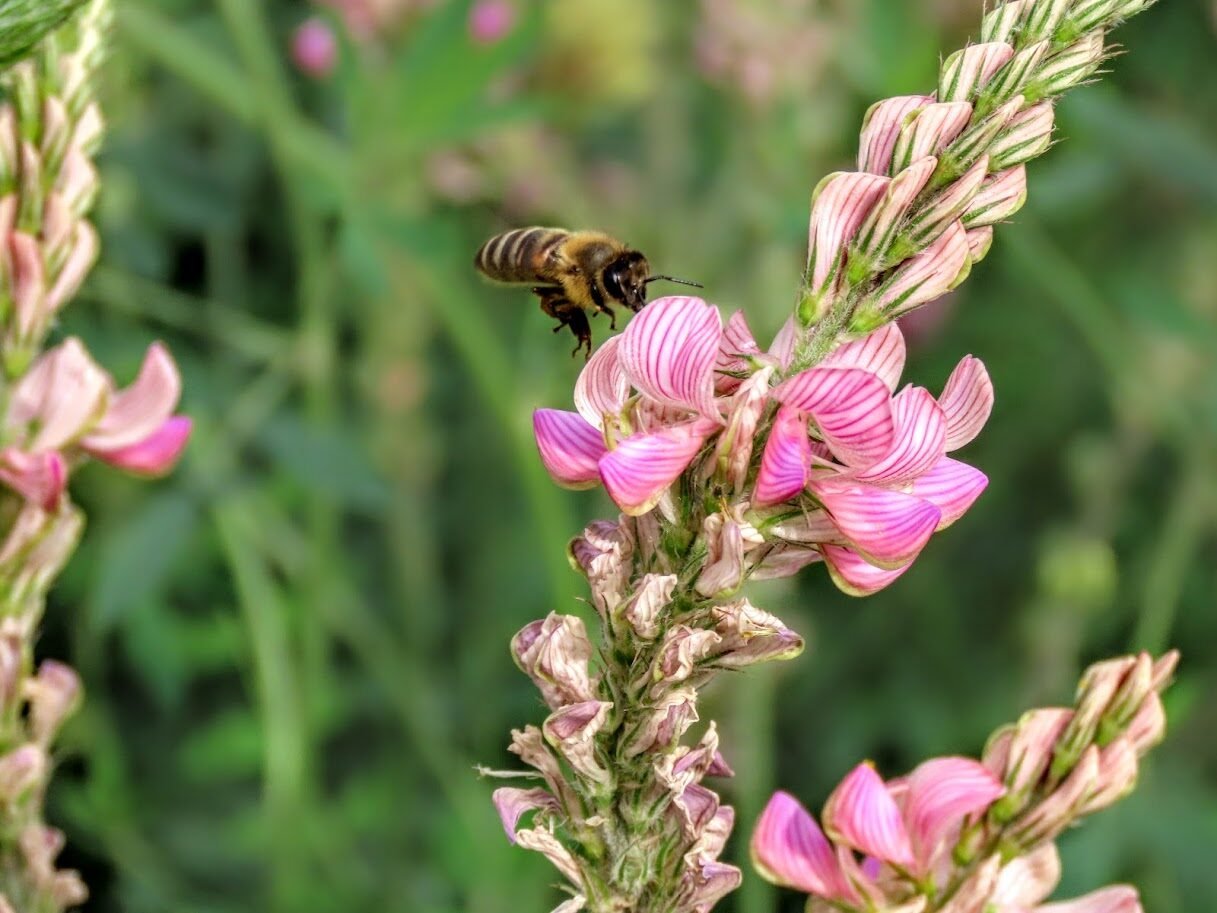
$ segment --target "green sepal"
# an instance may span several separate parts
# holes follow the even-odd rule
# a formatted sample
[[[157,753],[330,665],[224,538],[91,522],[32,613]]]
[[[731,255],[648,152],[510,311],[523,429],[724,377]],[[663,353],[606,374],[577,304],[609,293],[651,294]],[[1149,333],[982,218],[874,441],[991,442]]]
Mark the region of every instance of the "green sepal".
[[[83,6],[86,0],[0,0],[0,70],[6,69],[32,53],[45,36],[65,23],[76,10]]]

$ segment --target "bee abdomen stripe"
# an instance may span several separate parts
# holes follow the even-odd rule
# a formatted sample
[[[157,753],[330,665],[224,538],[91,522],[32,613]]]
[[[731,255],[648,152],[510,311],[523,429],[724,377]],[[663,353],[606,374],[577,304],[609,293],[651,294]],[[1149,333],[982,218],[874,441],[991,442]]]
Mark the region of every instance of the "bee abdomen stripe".
[[[490,277],[509,282],[528,282],[538,278],[539,254],[566,234],[560,230],[536,227],[509,231],[490,239],[478,253],[477,266]]]

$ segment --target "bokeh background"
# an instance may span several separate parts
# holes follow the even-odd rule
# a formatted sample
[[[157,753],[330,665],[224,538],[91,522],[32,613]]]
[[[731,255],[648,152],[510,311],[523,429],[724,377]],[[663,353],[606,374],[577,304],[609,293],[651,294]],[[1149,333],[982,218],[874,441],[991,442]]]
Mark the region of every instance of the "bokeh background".
[[[121,0],[104,94],[111,127],[102,162],[104,259],[64,323],[125,379],[149,339],[166,338],[182,365],[197,436],[180,471],[152,487],[86,469],[81,480],[92,528],[52,603],[40,652],[72,661],[87,681],[88,703],[67,732],[50,805],[102,913],[393,911],[546,912],[558,900],[546,862],[509,846],[472,765],[509,766],[508,728],[541,720],[541,707],[506,651],[512,632],[550,610],[579,611],[580,579],[565,566],[564,543],[587,519],[610,513],[602,492],[561,493],[544,476],[530,442],[530,409],[567,404],[579,366],[529,295],[479,283],[470,256],[489,233],[528,223],[605,228],[644,250],[659,270],[698,279],[724,309],[745,308],[762,338],[781,324],[798,284],[810,188],[852,158],[861,115],[875,98],[932,88],[938,58],[976,32],[982,0],[518,0],[506,35],[471,35],[466,0],[367,0],[353,36],[332,9],[286,0]],[[854,762],[868,756],[893,775],[933,753],[978,752],[987,733],[1033,703],[1064,702],[1087,661],[1131,649],[1180,646],[1184,665],[1168,701],[1173,731],[1145,767],[1137,794],[1063,839],[1066,897],[1117,879],[1136,880],[1154,913],[1217,909],[1217,30],[1210,0],[1167,0],[1117,34],[1127,50],[1101,84],[1078,91],[1059,107],[1059,145],[1031,169],[1031,200],[959,294],[912,319],[909,378],[937,389],[967,351],[987,361],[999,394],[992,422],[966,456],[993,479],[986,496],[889,591],[862,602],[838,594],[819,569],[751,594],[811,640],[799,661],[734,678],[707,698],[738,776],[725,790],[741,811],[735,859],[764,798],[779,783],[815,807]],[[797,899],[752,879],[724,911],[797,910]],[[295,30],[311,15],[329,24],[338,46],[304,45],[313,74],[292,59]]]

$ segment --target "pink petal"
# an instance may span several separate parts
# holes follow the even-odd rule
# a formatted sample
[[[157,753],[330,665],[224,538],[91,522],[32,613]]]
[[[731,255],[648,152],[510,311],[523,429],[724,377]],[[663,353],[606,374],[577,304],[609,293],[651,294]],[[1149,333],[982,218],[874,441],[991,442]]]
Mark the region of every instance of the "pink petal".
[[[753,494],[753,503],[757,506],[779,503],[798,495],[807,484],[811,457],[811,448],[806,415],[789,407],[782,407],[776,417],[764,450]]]
[[[892,166],[895,171],[902,170],[924,156],[936,156],[959,135],[968,124],[973,110],[971,104],[964,102],[937,102],[923,107],[906,122],[895,145]]]
[[[947,425],[942,409],[930,393],[922,387],[907,387],[892,399],[892,411],[894,426],[892,449],[878,464],[857,475],[860,480],[895,484],[902,484],[915,479],[925,473],[941,459],[945,452]]]
[[[844,593],[855,596],[867,596],[884,589],[901,576],[912,566],[911,562],[903,567],[891,570],[876,567],[848,548],[824,544],[820,549],[835,585]]]
[[[872,106],[866,116],[860,139],[859,170],[885,175],[891,172],[893,150],[905,121],[910,115],[932,103],[934,99],[930,96],[902,96],[884,100]]]
[[[798,334],[794,316],[793,315],[785,321],[773,340],[769,349],[769,354],[777,359],[779,366],[784,370],[789,368]]]
[[[906,361],[906,347],[904,337],[898,325],[889,323],[856,341],[847,343],[835,350],[820,363],[819,367],[858,368],[879,376],[891,392],[895,392]]]
[[[958,221],[951,224],[929,247],[905,262],[879,290],[879,302],[885,314],[897,316],[943,295],[951,288],[968,262],[970,251],[966,231]]]
[[[831,515],[834,522],[857,552],[873,564],[893,570],[907,564],[921,551],[938,525],[941,515],[939,509],[927,501],[904,492],[871,486],[851,485],[833,481],[820,482],[813,479],[809,486]]]
[[[1118,885],[1105,888],[1070,901],[1046,904],[1037,908],[1037,913],[1142,913],[1142,909],[1136,889],[1126,885]]]
[[[681,474],[700,450],[709,434],[718,427],[713,421],[702,420],[647,433],[640,433],[623,440],[599,460],[599,473],[610,496],[625,513],[634,516],[642,515],[652,509],[664,492]]]
[[[866,173],[842,172],[827,177],[817,189],[810,216],[808,270],[813,291],[821,291],[835,279],[845,249],[886,189],[890,179]]]
[[[85,448],[110,451],[146,440],[161,428],[177,406],[181,391],[181,380],[176,364],[166,348],[161,343],[155,343],[149,347],[138,375],[132,384],[112,397],[105,414],[83,441]]]
[[[863,468],[873,465],[890,451],[894,432],[890,392],[885,382],[875,374],[858,369],[816,367],[800,373],[779,385],[774,391],[774,396],[779,402],[812,415],[824,439],[836,457],[849,467]]]
[[[0,452],[0,480],[19,494],[29,503],[38,505],[48,512],[56,511],[65,488],[68,474],[67,464],[57,451],[48,451],[30,454],[12,446]]]
[[[729,319],[724,328],[715,369],[718,376],[717,383],[718,393],[732,393],[740,384],[740,379],[729,375],[748,372],[753,368],[748,359],[762,355],[749,327],[742,311],[736,311]]]
[[[750,845],[753,864],[765,879],[782,886],[798,889],[828,899],[851,901],[857,896],[848,883],[832,847],[813,818],[794,797],[783,791],[773,795],[757,823]]]
[[[721,317],[718,309],[695,297],[669,297],[655,300],[634,317],[622,335],[618,353],[621,365],[633,386],[658,403],[697,412],[706,417],[718,418],[718,413],[714,398],[714,371],[722,335]]]
[[[938,529],[943,529],[955,522],[967,511],[987,486],[988,480],[985,474],[966,464],[944,456],[929,470],[914,480],[910,493],[936,506],[942,513]]]
[[[845,843],[863,853],[907,869],[914,865],[913,850],[898,807],[881,779],[869,763],[861,763],[846,777],[827,800],[823,814],[823,820],[827,831],[834,839]]]
[[[104,408],[109,381],[78,339],[72,337],[43,354],[16,384],[9,409],[7,423],[11,426],[35,425],[32,439],[26,442],[26,448],[33,451],[58,449],[73,441],[96,421]]]
[[[971,442],[979,433],[990,416],[994,402],[994,388],[983,362],[969,355],[960,362],[952,373],[938,401],[945,415],[947,423],[947,433],[946,448],[948,452],[956,450]]]
[[[958,756],[930,760],[918,766],[908,778],[904,809],[905,819],[916,852],[919,876],[928,872],[940,842],[967,816],[984,810],[1006,792],[1004,787],[981,763]]]
[[[492,800],[500,816],[503,826],[508,838],[512,843],[516,843],[516,832],[520,818],[528,812],[537,809],[558,810],[557,800],[546,790],[542,788],[525,789],[506,787],[494,790]]]
[[[618,349],[622,336],[613,336],[601,345],[588,361],[578,377],[574,391],[574,402],[577,410],[589,424],[597,428],[603,428],[603,416],[620,413],[630,393],[630,383],[619,361]]]
[[[192,420],[185,416],[173,416],[166,420],[162,426],[142,441],[108,450],[86,445],[85,449],[98,458],[116,467],[139,475],[158,476],[169,472],[177,462],[185,448],[192,432]]]
[[[543,464],[557,483],[570,488],[593,488],[600,480],[598,461],[607,451],[601,432],[576,413],[549,409],[539,409],[534,412],[534,434]]]

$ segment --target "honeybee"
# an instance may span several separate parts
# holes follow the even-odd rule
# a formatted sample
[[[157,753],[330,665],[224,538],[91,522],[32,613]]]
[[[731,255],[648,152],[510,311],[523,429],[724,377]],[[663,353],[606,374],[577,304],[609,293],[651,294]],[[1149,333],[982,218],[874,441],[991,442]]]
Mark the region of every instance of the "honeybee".
[[[646,303],[645,292],[647,284],[660,279],[701,288],[697,283],[661,275],[651,275],[649,263],[643,254],[609,235],[598,231],[570,231],[558,228],[530,227],[509,231],[492,237],[481,246],[474,259],[477,269],[491,279],[505,283],[524,284],[537,283],[530,290],[539,297],[541,310],[560,322],[554,328],[555,334],[567,325],[577,340],[572,356],[584,348],[590,358],[591,334],[588,315],[599,312],[609,315],[611,329],[616,329],[615,315],[609,303],[622,305],[637,313]]]

